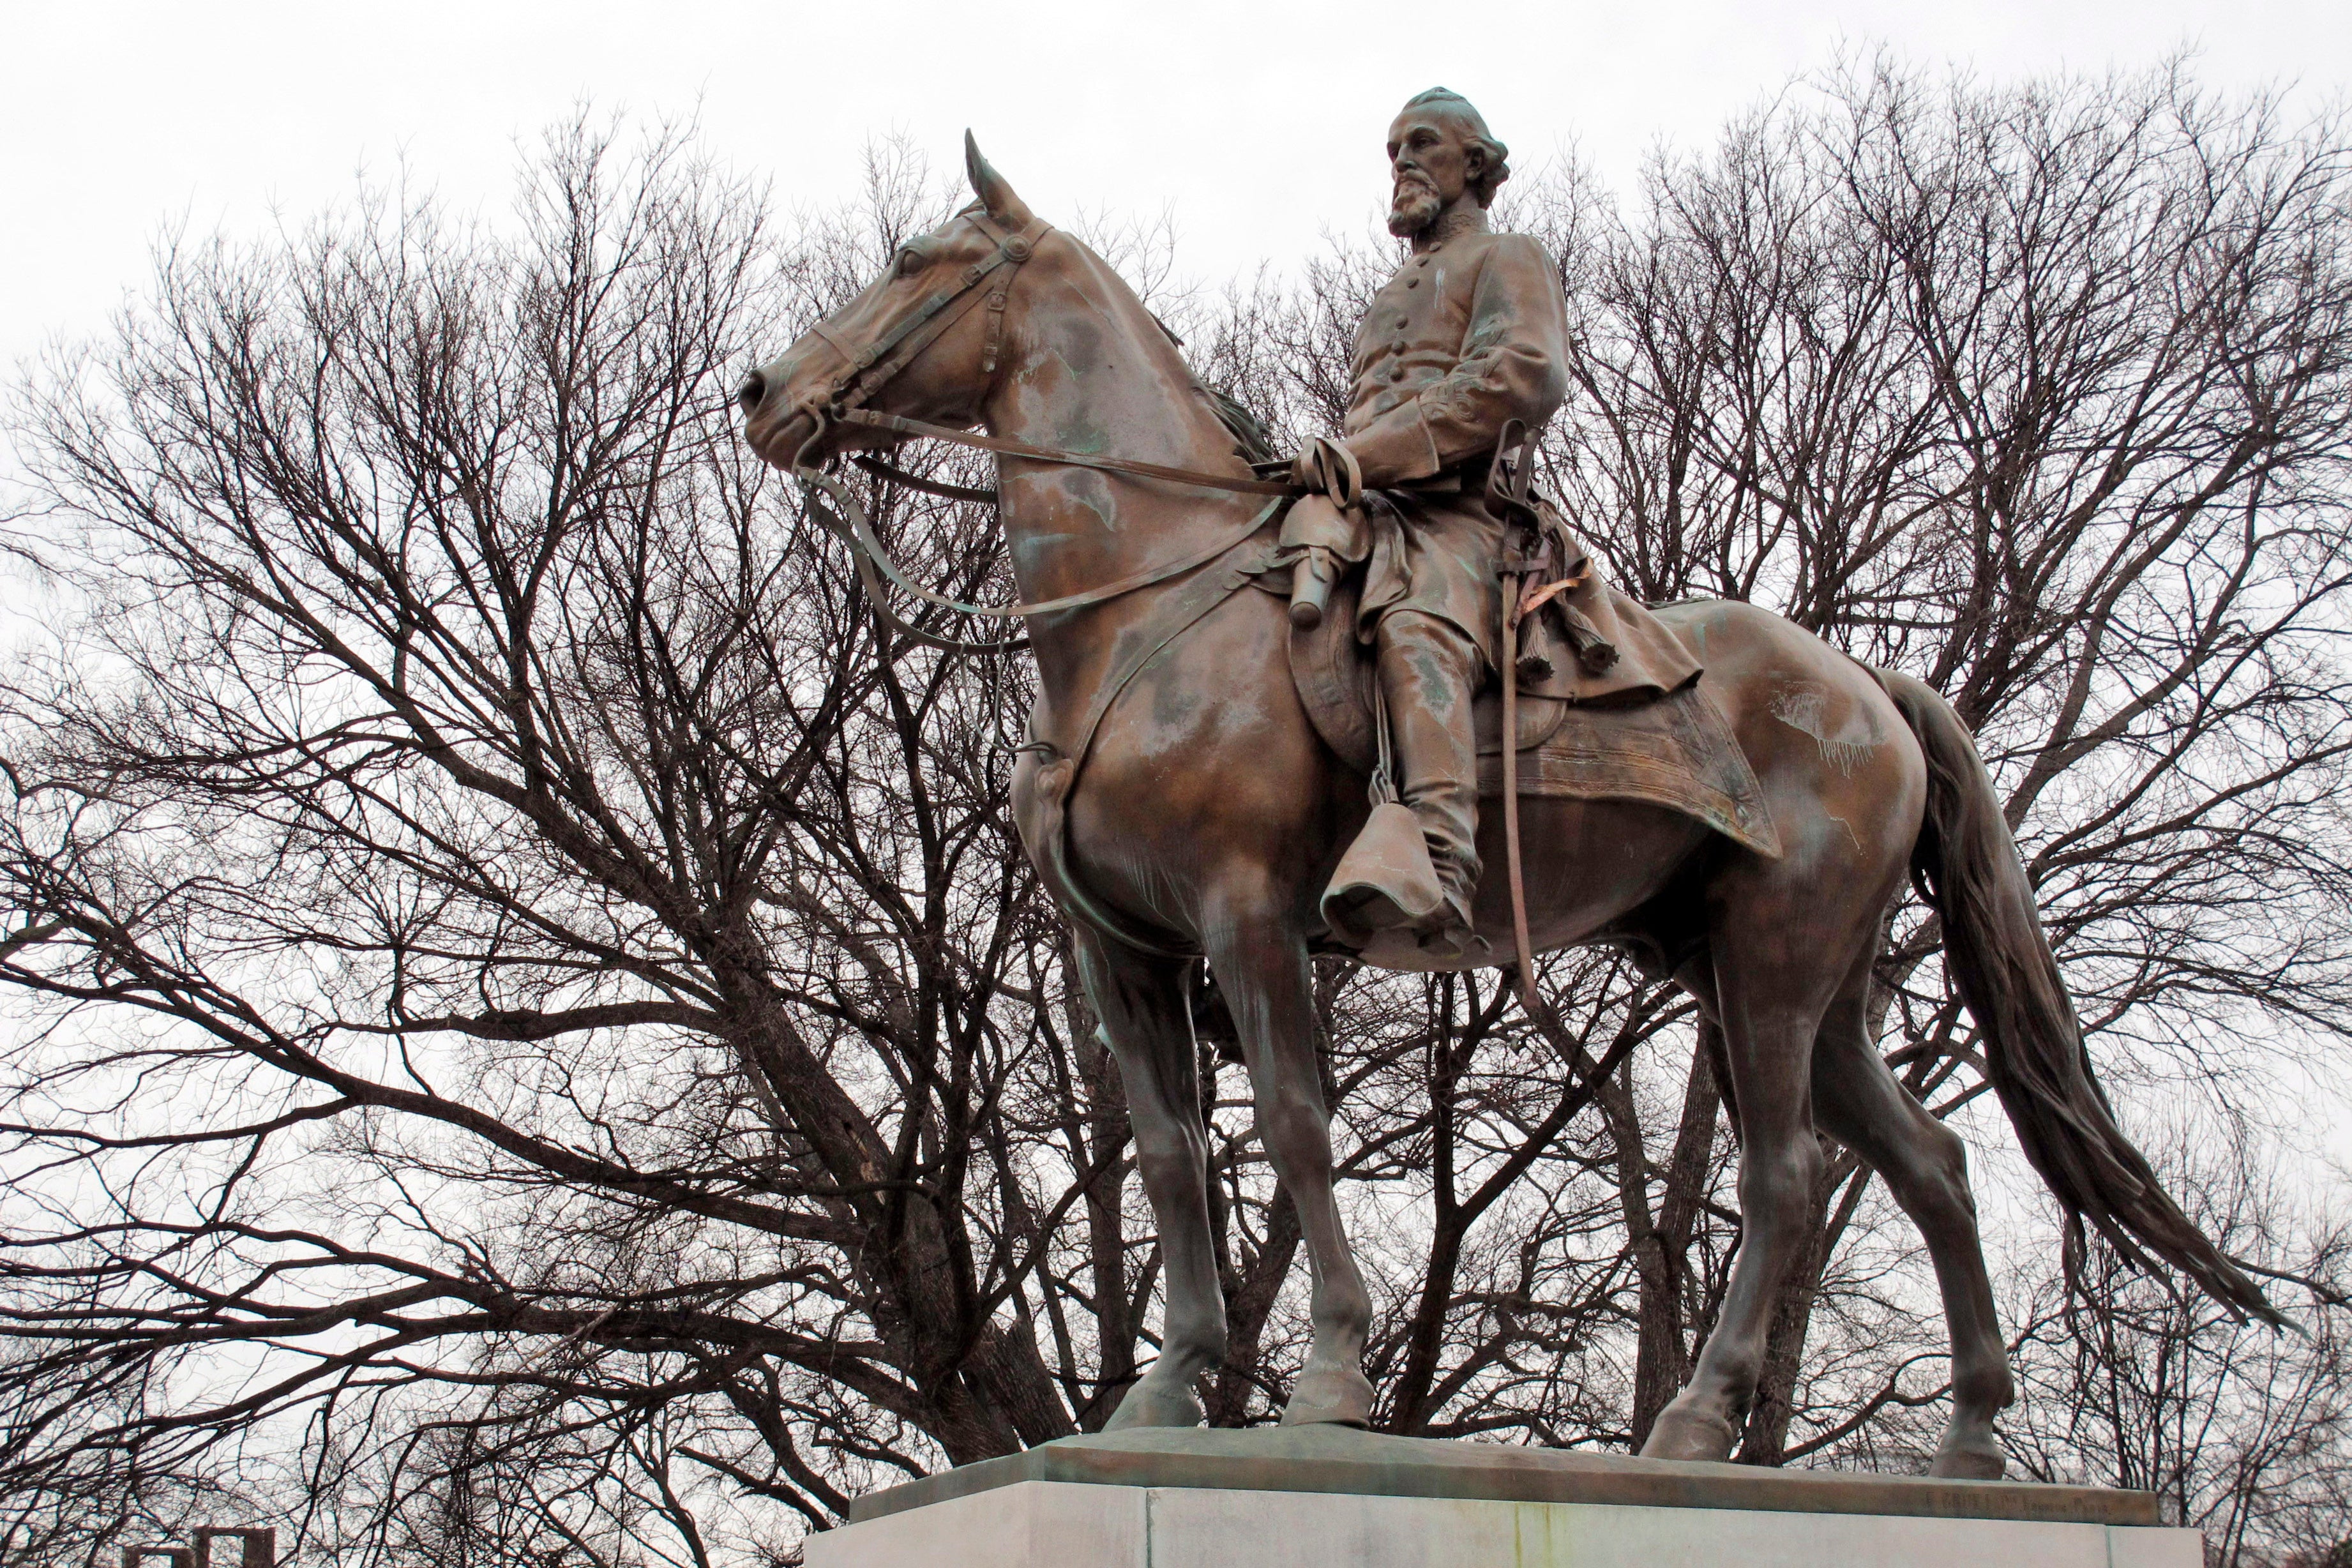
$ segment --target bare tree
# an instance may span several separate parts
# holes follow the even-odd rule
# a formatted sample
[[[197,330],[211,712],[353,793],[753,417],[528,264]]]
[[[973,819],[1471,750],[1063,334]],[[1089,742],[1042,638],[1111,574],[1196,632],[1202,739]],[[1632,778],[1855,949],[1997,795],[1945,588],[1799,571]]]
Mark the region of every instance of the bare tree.
[[[958,662],[908,649],[878,625],[737,450],[724,393],[748,345],[860,282],[875,257],[927,225],[937,201],[904,164],[877,163],[873,202],[856,224],[776,235],[756,194],[698,163],[674,137],[631,157],[576,126],[534,163],[514,225],[453,227],[429,204],[379,203],[278,249],[168,257],[152,307],[26,395],[19,427],[60,533],[26,546],[74,607],[53,650],[23,663],[6,698],[5,979],[33,1006],[13,1048],[1,1491],[22,1531],[79,1509],[93,1541],[146,1486],[244,1477],[269,1455],[249,1435],[294,1433],[276,1457],[320,1529],[458,1530],[466,1496],[538,1488],[534,1530],[583,1552],[610,1519],[666,1521],[675,1561],[698,1561],[693,1500],[715,1483],[822,1521],[877,1468],[954,1463],[1073,1431],[1104,1380],[1093,1330],[1036,1333],[1027,1309],[1077,1213],[1105,1223],[1096,1285],[1138,1300],[1116,1096],[1062,996],[1056,925],[1038,904],[1003,813],[1023,676],[1004,659]],[[994,555],[976,520],[937,507],[892,516],[941,578],[984,589]],[[378,1507],[329,1519],[340,1476],[367,1477]]]
[[[2220,104],[2177,75],[2004,90],[1943,89],[1875,62],[1834,79],[1813,108],[1783,105],[1735,128],[1711,159],[1653,171],[1646,219],[1593,268],[1587,397],[1564,483],[1644,591],[1759,596],[1866,658],[1912,668],[1954,698],[1996,765],[2056,943],[2095,1037],[2173,1040],[2182,1066],[2210,1071],[2231,1019],[2261,1013],[2327,1035],[2344,1015],[2343,868],[2322,845],[2347,737],[2341,671],[2329,652],[2345,573],[2348,329],[2344,141],[2332,125],[2291,133],[2273,103]],[[1914,1092],[1948,1113],[1984,1089],[1965,1022],[1934,961],[1939,932],[1915,914],[1898,924],[1883,973],[1895,1057]],[[1780,1458],[1816,1279],[1791,1280],[1745,1455]],[[1862,1172],[1833,1161],[1818,1198],[1825,1263],[1854,1214]]]
[[[2244,1250],[2293,1260],[2293,1276],[2338,1310],[2315,1314],[2308,1337],[2271,1335],[2233,1322],[2203,1301],[2122,1269],[2111,1253],[2100,1257],[2096,1292],[2105,1312],[2083,1311],[2052,1269],[2024,1270],[2012,1285],[2021,1311],[2017,1354],[2028,1393],[2013,1424],[2013,1444],[2031,1472],[2042,1479],[2141,1488],[2158,1492],[2169,1517],[2204,1531],[2210,1561],[2228,1564],[2320,1563],[2352,1539],[2352,1468],[2344,1463],[2352,1413],[2352,1348],[2345,1343],[2347,1237],[2339,1220],[2315,1231],[2283,1182],[2224,1142],[2218,1156],[2176,1144],[2166,1160],[2207,1231]]]

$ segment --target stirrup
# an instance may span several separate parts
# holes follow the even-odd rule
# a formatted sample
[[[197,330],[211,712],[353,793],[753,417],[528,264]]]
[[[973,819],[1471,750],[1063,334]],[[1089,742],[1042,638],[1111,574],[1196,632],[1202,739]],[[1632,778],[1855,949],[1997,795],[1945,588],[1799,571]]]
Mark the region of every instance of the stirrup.
[[[1492,945],[1477,933],[1468,919],[1468,911],[1456,900],[1447,900],[1443,921],[1416,932],[1420,952],[1438,961],[1451,963],[1491,954]]]

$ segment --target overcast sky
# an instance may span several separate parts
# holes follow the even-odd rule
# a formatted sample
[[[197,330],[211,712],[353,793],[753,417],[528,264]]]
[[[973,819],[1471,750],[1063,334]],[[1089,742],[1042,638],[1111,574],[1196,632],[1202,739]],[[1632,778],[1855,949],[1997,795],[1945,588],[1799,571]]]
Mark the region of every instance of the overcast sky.
[[[827,202],[850,193],[865,142],[898,131],[951,168],[964,126],[1049,218],[1086,209],[1174,216],[1182,271],[1203,279],[1306,256],[1328,230],[1360,228],[1384,195],[1381,133],[1404,97],[1438,82],[1471,96],[1527,168],[1571,142],[1619,180],[1658,142],[1704,142],[1725,116],[1853,46],[1883,41],[1916,61],[1964,63],[1983,78],[2143,66],[2186,44],[2200,49],[2200,76],[2220,87],[2294,82],[2305,104],[2340,99],[2352,75],[2352,4],[2300,0],[1908,4],[1874,0],[1447,5],[1160,4],[1142,5],[871,0],[757,5],[408,0],[394,5],[0,0],[0,363],[57,334],[89,331],[145,276],[151,242],[167,222],[249,235],[347,197],[358,174],[407,165],[458,202],[504,207],[517,145],[582,100],[648,115],[698,113],[710,145],[745,169],[772,175],[787,201]]]

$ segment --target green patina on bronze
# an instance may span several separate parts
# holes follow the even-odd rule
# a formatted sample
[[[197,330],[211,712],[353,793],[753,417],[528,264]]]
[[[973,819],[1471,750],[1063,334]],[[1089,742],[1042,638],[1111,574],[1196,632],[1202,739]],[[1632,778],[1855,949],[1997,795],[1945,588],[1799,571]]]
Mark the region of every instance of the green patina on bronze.
[[[1330,1426],[1239,1429],[1137,1429],[1069,1438],[869,1494],[853,1504],[850,1519],[859,1522],[1030,1480],[1135,1487],[1329,1493],[1435,1499],[2152,1526],[2158,1524],[2158,1500],[2151,1492],[1937,1478],[1914,1478],[1641,1458],[1616,1455],[1391,1436]]]

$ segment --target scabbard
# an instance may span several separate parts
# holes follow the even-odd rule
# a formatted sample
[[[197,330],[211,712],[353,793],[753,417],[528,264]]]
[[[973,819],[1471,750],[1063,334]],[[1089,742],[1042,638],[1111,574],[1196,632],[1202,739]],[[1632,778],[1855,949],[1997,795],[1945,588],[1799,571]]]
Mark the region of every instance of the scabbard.
[[[1311,545],[1294,563],[1288,614],[1292,626],[1302,630],[1313,630],[1320,626],[1327,611],[1329,596],[1339,574],[1339,563],[1330,550],[1319,545]]]

